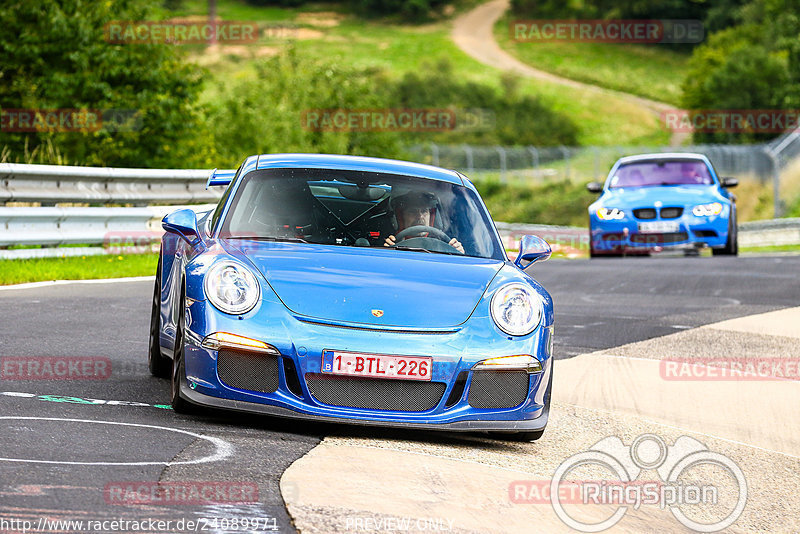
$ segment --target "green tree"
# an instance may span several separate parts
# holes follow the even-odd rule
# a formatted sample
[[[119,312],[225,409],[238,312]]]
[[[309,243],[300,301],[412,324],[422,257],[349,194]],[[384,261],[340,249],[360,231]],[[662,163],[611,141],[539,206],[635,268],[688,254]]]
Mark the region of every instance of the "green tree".
[[[177,47],[161,44],[111,44],[105,40],[104,26],[111,21],[147,19],[156,3],[145,0],[118,0],[106,2],[89,2],[78,0],[13,0],[0,5],[0,104],[4,109],[77,109],[122,110],[124,115],[134,115],[126,125],[128,131],[115,131],[107,126],[99,131],[67,132],[0,133],[0,146],[6,146],[6,157],[11,161],[20,160],[25,150],[48,143],[56,146],[66,160],[81,164],[156,167],[210,166],[214,158],[212,146],[203,130],[202,113],[196,103],[202,82],[202,71],[184,61]]]

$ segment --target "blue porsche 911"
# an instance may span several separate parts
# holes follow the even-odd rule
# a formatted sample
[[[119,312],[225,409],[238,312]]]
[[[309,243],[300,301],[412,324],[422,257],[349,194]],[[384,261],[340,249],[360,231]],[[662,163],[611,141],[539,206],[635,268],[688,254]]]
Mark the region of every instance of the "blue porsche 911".
[[[325,421],[461,431],[499,432],[510,438],[533,440],[541,436],[548,420],[552,379],[553,309],[551,295],[523,269],[550,256],[550,246],[537,236],[524,236],[516,261],[509,261],[492,219],[471,181],[459,173],[425,165],[367,157],[287,154],[248,157],[237,171],[214,171],[208,186],[227,186],[216,208],[204,214],[184,209],[166,215],[152,306],[149,355],[150,370],[155,376],[171,377],[171,400],[175,412],[185,413],[208,407]]]
[[[602,194],[589,208],[590,236],[590,255],[594,257],[645,254],[670,248],[678,248],[693,254],[703,247],[710,247],[714,255],[738,255],[737,226],[735,196],[727,190],[739,184],[735,178],[719,178],[709,160],[702,154],[680,153],[640,155],[622,158],[613,166],[604,185],[599,183],[588,183],[589,191]]]

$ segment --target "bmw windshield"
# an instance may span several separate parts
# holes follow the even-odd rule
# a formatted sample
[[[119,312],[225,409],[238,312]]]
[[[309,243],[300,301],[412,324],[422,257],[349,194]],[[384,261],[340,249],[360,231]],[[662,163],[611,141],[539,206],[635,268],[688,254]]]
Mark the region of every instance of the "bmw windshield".
[[[633,187],[643,187],[669,185],[712,185],[714,181],[706,164],[699,160],[673,160],[669,161],[655,161],[639,162],[620,165],[610,180],[609,188]]]
[[[407,251],[460,255],[505,260],[505,254],[481,201],[473,191],[465,186],[441,181],[374,172],[315,169],[270,169],[250,172],[241,179],[220,230],[220,237],[361,247],[377,247]]]

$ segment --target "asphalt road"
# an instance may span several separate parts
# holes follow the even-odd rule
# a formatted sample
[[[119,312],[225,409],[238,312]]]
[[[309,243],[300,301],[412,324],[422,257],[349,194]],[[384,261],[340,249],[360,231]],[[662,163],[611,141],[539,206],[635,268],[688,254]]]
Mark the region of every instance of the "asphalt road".
[[[60,285],[0,291],[0,355],[5,359],[20,357],[90,357],[110,362],[111,373],[105,380],[0,380],[0,532],[23,530],[20,520],[32,521],[31,530],[81,531],[75,526],[39,524],[40,518],[84,521],[83,531],[154,531],[263,532],[273,523],[281,533],[294,531],[277,487],[282,471],[316,445],[322,435],[345,433],[385,435],[391,431],[312,424],[217,412],[205,417],[178,416],[167,408],[169,383],[148,376],[146,359],[151,281]],[[556,353],[559,358],[649,338],[724,319],[796,305],[800,300],[800,256],[735,258],[675,258],[580,261],[552,261],[530,267],[532,273],[553,294],[556,308]],[[195,481],[186,491],[214,489],[233,502],[211,506],[188,504],[183,496],[166,503],[132,504],[130,489],[156,482],[177,487]],[[110,523],[95,529],[89,521],[121,519],[131,521],[172,521],[166,529],[153,523],[116,528]],[[214,518],[248,518],[257,529],[233,528]],[[258,498],[243,503],[239,491],[256,489]],[[428,432],[406,433],[408,439],[435,440]]]

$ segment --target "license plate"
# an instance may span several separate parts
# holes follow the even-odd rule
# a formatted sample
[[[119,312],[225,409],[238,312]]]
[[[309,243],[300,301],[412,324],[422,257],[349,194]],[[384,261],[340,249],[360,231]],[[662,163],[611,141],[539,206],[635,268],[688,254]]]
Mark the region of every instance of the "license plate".
[[[669,233],[678,232],[680,228],[679,222],[657,221],[652,222],[640,222],[638,225],[638,229],[640,233]]]
[[[432,358],[419,356],[402,356],[360,353],[340,351],[324,351],[322,358],[322,372],[339,375],[411,380],[431,381]]]

